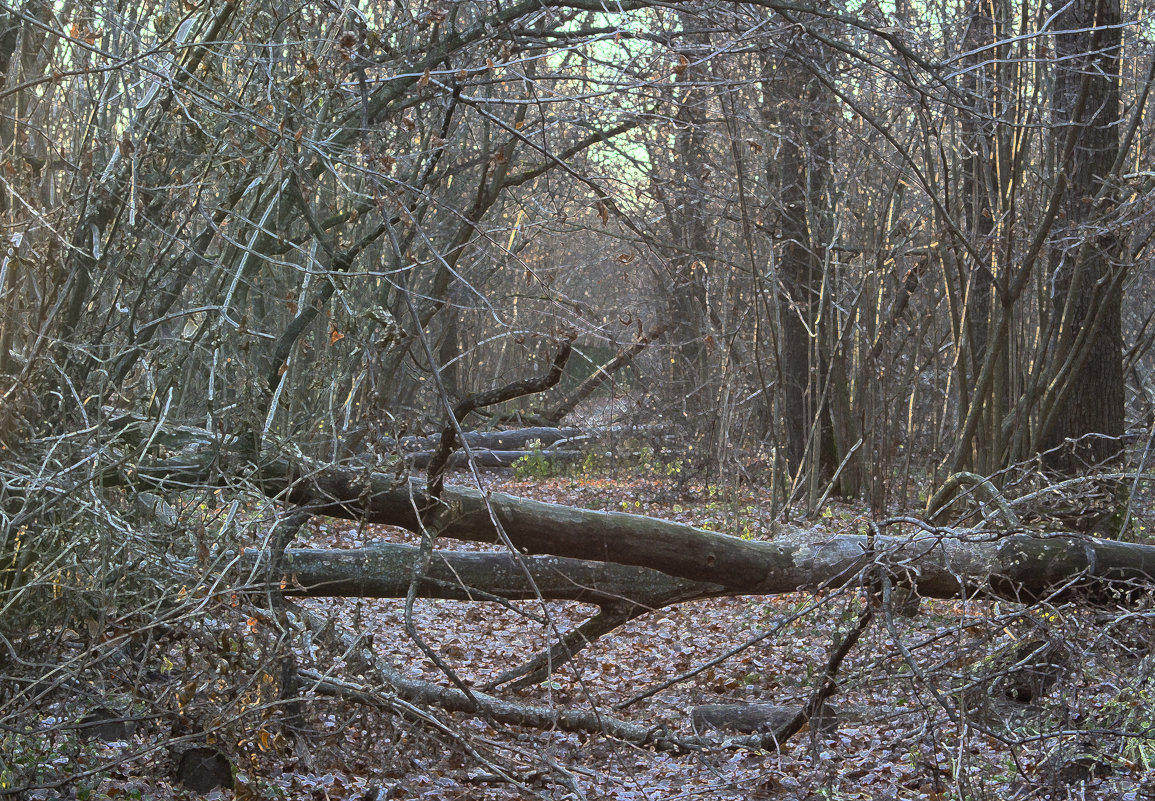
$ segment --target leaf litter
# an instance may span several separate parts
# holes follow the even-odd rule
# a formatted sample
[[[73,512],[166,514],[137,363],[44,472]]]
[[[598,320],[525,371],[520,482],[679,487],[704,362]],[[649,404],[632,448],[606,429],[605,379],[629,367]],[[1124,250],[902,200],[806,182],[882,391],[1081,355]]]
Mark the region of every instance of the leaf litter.
[[[434,708],[398,715],[394,709],[311,694],[306,683],[300,735],[283,730],[269,653],[245,637],[269,622],[248,616],[233,600],[202,621],[201,630],[170,653],[209,678],[188,691],[179,719],[215,708],[237,710],[206,728],[237,769],[235,790],[213,790],[209,798],[409,799],[563,799],[1076,798],[1144,798],[1150,755],[1121,734],[1145,731],[1153,657],[1140,654],[1121,691],[1118,648],[1087,649],[1048,695],[1025,710],[966,688],[987,686],[1006,669],[994,656],[1033,636],[1067,637],[1069,642],[1111,644],[1095,614],[1067,607],[1043,611],[984,601],[923,601],[917,617],[895,619],[895,632],[877,622],[852,651],[839,673],[837,728],[802,732],[775,752],[726,747],[721,733],[718,748],[666,754],[597,735],[520,728]],[[701,600],[651,612],[606,635],[534,687],[493,691],[516,703],[587,709],[683,736],[693,735],[688,710],[703,704],[806,704],[832,645],[869,598],[852,588],[820,598],[805,594]],[[412,612],[413,629],[465,686],[482,687],[594,613],[595,606],[559,602],[479,603],[418,599]],[[659,482],[560,478],[520,482],[495,479],[489,488],[552,502],[649,514],[744,536],[772,536],[773,522],[759,517],[754,494],[726,499],[672,497]],[[353,598],[302,600],[299,606],[351,633],[408,676],[447,686],[451,681],[407,634],[403,601]],[[94,746],[116,769],[92,776],[88,798],[183,798],[189,793],[156,778],[167,775],[165,743],[187,733],[178,725],[141,726],[128,741]],[[401,529],[318,518],[308,528],[307,546],[349,548],[380,540],[414,543],[415,536]],[[307,643],[295,654],[299,664],[373,690],[362,676],[346,675],[350,662]],[[849,506],[815,523],[845,532],[867,518]],[[1075,757],[1091,760],[1086,775],[1069,782]],[[451,542],[444,547],[481,550],[492,546]],[[234,655],[224,663],[211,661],[222,649]],[[753,644],[718,660],[744,641]],[[31,799],[54,797],[34,789]]]

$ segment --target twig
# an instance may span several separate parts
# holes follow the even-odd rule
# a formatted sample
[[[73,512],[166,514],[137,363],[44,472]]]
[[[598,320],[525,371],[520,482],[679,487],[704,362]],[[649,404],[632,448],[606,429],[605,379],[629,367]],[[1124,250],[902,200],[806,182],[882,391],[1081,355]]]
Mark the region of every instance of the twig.
[[[452,411],[453,418],[443,430],[437,449],[430,460],[427,473],[428,494],[434,502],[439,501],[444,484],[444,474],[449,458],[456,446],[461,423],[469,413],[479,408],[493,405],[550,389],[560,381],[572,349],[572,341],[568,336],[561,340],[560,347],[547,373],[533,378],[512,382],[500,388],[472,394],[456,404]]]
[[[930,499],[927,506],[927,519],[933,521],[937,518],[959,486],[966,484],[973,485],[978,493],[984,496],[986,501],[995,505],[1007,524],[1013,528],[1018,528],[1022,525],[1020,520],[1010,507],[1006,500],[989,479],[974,473],[965,471],[956,473],[949,477]]]

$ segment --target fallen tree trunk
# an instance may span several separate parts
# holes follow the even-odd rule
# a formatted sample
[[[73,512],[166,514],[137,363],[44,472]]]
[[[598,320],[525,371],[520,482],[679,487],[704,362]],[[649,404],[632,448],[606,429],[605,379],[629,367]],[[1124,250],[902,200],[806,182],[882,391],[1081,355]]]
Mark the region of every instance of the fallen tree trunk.
[[[844,584],[874,562],[881,562],[891,574],[926,597],[952,598],[981,594],[1028,602],[1044,597],[1063,584],[1098,590],[1114,589],[1117,582],[1149,583],[1155,572],[1155,547],[1112,541],[1075,533],[976,534],[928,527],[910,519],[890,521],[887,528],[903,525],[914,529],[904,536],[824,535],[794,527],[771,542],[750,541],[685,525],[623,513],[586,510],[455,487],[446,487],[441,501],[449,507],[442,535],[462,540],[498,543],[504,535],[518,551],[652,568],[675,577],[722,586],[729,592],[776,594]],[[422,526],[415,510],[431,503],[419,481],[397,484],[391,477],[322,466],[308,473],[279,461],[261,470],[266,491],[323,514],[400,526],[418,532]]]
[[[1116,593],[1123,583],[1150,589],[1155,571],[1155,546],[1120,542],[1072,532],[973,532],[931,527],[909,517],[879,523],[879,530],[906,527],[906,535],[827,535],[794,526],[771,541],[750,541],[673,522],[623,513],[586,510],[447,485],[440,501],[446,508],[441,536],[488,543],[507,542],[523,554],[541,554],[649,568],[675,577],[725,588],[726,593],[780,594],[846,584],[867,567],[879,562],[895,579],[924,597],[955,598],[981,594],[1032,603],[1064,586],[1070,590]],[[258,467],[253,477],[264,493],[319,514],[423,530],[416,510],[433,504],[420,481],[400,482],[390,474],[330,466],[310,461],[277,459]],[[197,457],[136,466],[130,476],[107,477],[106,484],[135,481],[166,489],[185,482],[205,483],[225,460],[214,449]]]
[[[528,443],[536,440],[546,447],[562,440],[568,440],[583,437],[586,433],[575,427],[566,427],[537,426],[501,431],[464,431],[465,442],[471,449],[508,450],[524,449]],[[403,449],[407,452],[433,450],[440,444],[441,434],[435,434],[427,437],[404,437],[400,443]]]
[[[532,659],[497,678],[490,687],[517,680],[517,687],[540,681],[597,639],[632,619],[673,604],[736,593],[719,586],[675,578],[653,570],[610,563],[493,552],[436,551],[415,590],[418,597],[468,601],[506,601],[532,599],[576,601],[600,606],[599,612]],[[416,546],[393,543],[376,543],[365,547],[345,550],[311,549],[288,549],[281,558],[285,576],[272,576],[272,585],[258,589],[272,589],[295,597],[363,597],[405,599],[421,555]],[[266,574],[270,552],[248,551],[242,554],[237,567],[250,576]]]
[[[834,535],[794,526],[768,542],[749,541],[685,525],[623,513],[586,510],[446,486],[436,507],[420,481],[402,481],[383,473],[341,468],[301,459],[291,462],[282,458],[247,470],[264,493],[302,511],[424,530],[419,508],[436,511],[438,537],[504,544],[517,552],[436,552],[427,569],[415,570],[421,552],[411,546],[380,544],[354,551],[292,550],[284,552],[286,577],[276,585],[290,594],[317,595],[343,594],[405,597],[414,576],[419,576],[418,595],[501,602],[530,598],[582,601],[599,605],[599,612],[536,656],[491,684],[536,681],[577,652],[584,644],[651,609],[701,597],[742,594],[775,594],[866,583],[882,589],[883,602],[889,610],[888,592],[893,583],[906,584],[919,595],[944,598],[984,595],[1028,602],[1057,593],[1084,593],[1088,600],[1127,601],[1127,592],[1149,591],[1155,571],[1155,547],[1116,542],[1074,533],[981,533],[935,528],[909,517],[876,524],[871,535]],[[484,694],[446,688],[390,674],[385,682],[403,697],[525,725],[587,730],[594,719],[500,703]],[[141,466],[119,478],[168,487],[176,480],[204,480],[229,462],[219,451],[193,459]],[[664,741],[654,730],[614,721],[613,735],[675,750],[690,741]],[[827,683],[776,737],[787,737],[833,693],[832,670]],[[261,554],[245,554],[240,561],[265,583]],[[833,668],[854,642],[845,639],[834,650]],[[866,626],[873,607],[866,606],[856,633]],[[749,741],[769,748],[765,735]],[[239,459],[229,471],[247,466]]]
[[[500,676],[490,686],[516,681],[515,687],[539,682],[588,646],[630,620],[668,605],[726,594],[724,587],[675,578],[654,570],[611,563],[509,553],[436,551],[416,590],[418,597],[468,601],[507,601],[533,599],[574,601],[598,605],[599,611],[540,653]],[[345,550],[289,549],[283,555],[284,576],[274,576],[272,589],[297,597],[339,597],[406,598],[419,557],[418,547],[394,543],[376,543],[365,547]],[[266,551],[246,551],[237,565],[248,576],[264,575],[271,554]]]
[[[637,434],[649,434],[664,430],[664,426],[642,426],[620,425],[600,428],[583,429],[574,427],[537,426],[499,431],[465,431],[465,441],[472,449],[515,450],[525,449],[530,442],[538,441],[544,449],[561,443],[568,445],[589,442],[611,436]],[[401,449],[407,453],[435,450],[440,443],[440,434],[421,437],[405,437],[399,442]],[[395,447],[398,443],[391,439],[385,439],[380,443],[386,447]]]
[[[647,611],[674,603],[726,594],[722,586],[682,580],[654,570],[611,563],[543,556],[457,551],[437,551],[417,591],[419,597],[469,601],[541,599],[575,601],[599,605],[626,602]],[[283,559],[286,573],[285,594],[302,597],[347,597],[406,598],[419,549],[415,546],[393,543],[377,543],[357,549],[286,549]],[[246,574],[257,575],[263,570],[268,552],[246,551],[238,565]]]
[[[449,457],[447,466],[451,468],[467,467],[471,462],[481,468],[512,467],[519,459],[529,456],[538,456],[553,461],[566,463],[578,461],[584,456],[580,451],[566,450],[541,450],[537,451],[521,450],[492,450],[476,449],[467,454],[462,451],[456,451]],[[417,469],[427,467],[435,451],[420,451],[406,455],[406,462]]]

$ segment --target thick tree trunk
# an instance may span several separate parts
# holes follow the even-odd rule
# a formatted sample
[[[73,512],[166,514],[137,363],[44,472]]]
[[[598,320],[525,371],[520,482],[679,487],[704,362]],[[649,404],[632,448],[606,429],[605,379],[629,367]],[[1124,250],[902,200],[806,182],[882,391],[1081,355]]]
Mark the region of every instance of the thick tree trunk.
[[[764,121],[782,134],[778,148],[770,163],[770,185],[777,184],[778,193],[780,250],[779,331],[778,361],[782,384],[782,406],[787,460],[793,473],[807,462],[814,478],[829,478],[850,446],[846,432],[835,432],[829,386],[833,361],[831,328],[819,323],[829,315],[821,311],[827,279],[825,256],[831,234],[829,230],[832,134],[829,91],[813,77],[805,63],[790,56],[777,59],[763,58]],[[806,49],[806,60],[819,63],[827,58],[821,47],[806,39],[795,44]],[[853,467],[844,475],[844,491],[857,493],[857,472]]]
[[[598,605],[599,612],[539,654],[495,680],[493,686],[515,681],[520,685],[539,681],[588,645],[632,619],[673,604],[720,596],[776,594],[873,583],[883,574],[907,586],[906,593],[941,598],[985,595],[1026,602],[1057,594],[1118,603],[1124,592],[1150,588],[1155,570],[1155,547],[1122,543],[1074,534],[1024,534],[976,539],[974,535],[918,526],[909,536],[836,536],[798,527],[769,542],[754,542],[647,517],[581,510],[490,493],[487,504],[479,493],[445,486],[442,497],[455,512],[442,534],[459,539],[493,541],[495,518],[519,553],[439,551],[423,571],[417,571],[421,550],[408,544],[380,543],[353,550],[292,549],[283,553],[283,575],[271,575],[272,586],[292,595],[406,598],[414,576],[421,576],[415,593],[422,598],[501,602],[531,599],[575,601]],[[353,482],[329,472],[311,486],[295,485],[293,499],[324,512],[419,529],[413,510],[425,504],[421,486],[393,487]],[[238,566],[244,575],[265,575],[270,557],[266,551],[243,553]],[[359,488],[361,496],[333,507],[332,503]]]
[[[1117,589],[1116,582],[1131,582],[1146,591],[1155,575],[1155,546],[1119,542],[1071,532],[1021,532],[1003,535],[933,528],[908,517],[882,523],[876,536],[830,534],[798,527],[784,529],[772,541],[752,541],[650,517],[576,508],[448,485],[441,494],[440,537],[469,541],[510,544],[522,555],[539,554],[652,569],[676,578],[722,588],[709,594],[779,594],[840,585],[857,580],[864,569],[879,563],[898,581],[912,585],[921,596],[947,598],[984,594],[1019,601],[1032,601],[1068,584],[1071,589],[1105,591]],[[208,446],[177,459],[137,464],[130,475],[107,475],[106,485],[130,482],[162,488],[224,480],[219,470],[245,471],[266,494],[317,514],[423,530],[417,510],[432,507],[422,481],[399,481],[393,474],[332,466],[304,459],[273,459],[255,468],[230,458],[228,451]],[[333,575],[324,580],[347,581],[349,575]],[[881,532],[902,527],[900,536]]]
[[[774,594],[833,587],[857,580],[870,563],[866,538],[851,535],[823,539],[799,529],[784,538],[788,543],[753,543],[778,574],[758,582],[718,584],[679,578],[652,569],[583,559],[440,550],[418,591],[420,597],[478,601],[531,599],[578,601],[598,605],[625,602],[646,609],[717,596]],[[984,542],[967,541],[962,534],[945,537],[940,533],[921,540],[889,536],[875,539],[878,560],[902,560],[908,572],[904,577],[922,596],[946,598],[982,593],[1017,601],[1031,601],[1067,584],[1080,591],[1118,589],[1113,583],[1126,581],[1149,590],[1155,571],[1155,547],[1100,539],[1076,534],[1019,534]],[[354,597],[405,598],[418,548],[394,543],[380,543],[357,549],[290,549],[285,552],[288,594],[309,597]],[[248,552],[239,565],[248,572],[262,562],[263,552]],[[721,551],[742,540],[683,526],[691,531],[716,536]]]
[[[672,577],[651,569],[602,562],[502,553],[436,551],[416,589],[418,597],[478,602],[502,602],[533,599],[576,601],[599,606],[599,611],[542,652],[492,682],[496,686],[517,680],[520,686],[541,680],[591,643],[630,620],[670,605],[725,594],[723,587]],[[291,549],[284,552],[283,571],[272,577],[269,590],[299,597],[364,597],[405,599],[421,558],[418,547],[394,543],[377,543],[366,547],[348,550]],[[269,552],[246,551],[237,564],[242,575],[253,576],[268,572]]]
[[[1071,474],[1116,457],[1121,449],[1124,398],[1121,323],[1121,290],[1124,271],[1118,235],[1101,221],[1105,211],[1104,181],[1109,178],[1118,154],[1120,17],[1118,0],[1074,0],[1057,15],[1056,58],[1053,110],[1058,141],[1062,142],[1074,128],[1075,148],[1066,172],[1068,184],[1063,210],[1064,224],[1057,228],[1052,253],[1051,306],[1056,321],[1051,354],[1052,382],[1044,401],[1038,446],[1049,468]]]
[[[580,509],[451,486],[442,489],[437,522],[439,538],[504,544],[506,550],[487,552],[436,551],[426,565],[417,547],[383,542],[355,550],[286,549],[282,554],[254,551],[241,554],[236,567],[271,591],[301,596],[407,597],[415,575],[417,596],[498,603],[527,599],[578,601],[598,606],[600,611],[535,656],[494,680],[490,686],[539,681],[590,643],[632,619],[672,604],[718,596],[785,593],[861,585],[879,589],[886,600],[892,583],[904,584],[910,594],[943,598],[983,595],[1021,602],[1064,596],[1113,604],[1147,595],[1155,584],[1155,547],[1123,543],[1070,533],[1019,533],[1003,536],[933,528],[909,518],[880,523],[873,536],[843,535],[797,527],[784,530],[771,541],[751,541],[649,517]],[[433,504],[422,482],[314,463],[277,460],[261,465],[252,477],[265,493],[304,512],[423,530],[418,511]],[[216,449],[182,461],[138,466],[132,480],[162,486],[185,480],[205,483],[228,455]],[[460,693],[421,683],[430,693],[456,692],[448,708],[467,708]],[[251,474],[252,465],[233,465]]]
[[[983,404],[983,435],[974,438],[962,464],[986,476],[1003,468],[1002,418],[1006,403],[1008,361],[1006,350],[988,352],[996,265],[994,240],[1000,152],[997,139],[998,99],[1007,93],[999,84],[1002,77],[1002,61],[990,57],[989,49],[997,43],[995,14],[1006,14],[999,0],[971,0],[967,16],[967,30],[963,40],[967,68],[961,82],[966,104],[960,114],[962,156],[959,218],[970,246],[949,249],[950,261],[955,262],[960,310],[956,335],[962,342],[967,357],[959,360],[956,367],[959,425],[961,429],[971,403]],[[997,361],[998,378],[984,397],[971,396],[984,362],[989,358]]]

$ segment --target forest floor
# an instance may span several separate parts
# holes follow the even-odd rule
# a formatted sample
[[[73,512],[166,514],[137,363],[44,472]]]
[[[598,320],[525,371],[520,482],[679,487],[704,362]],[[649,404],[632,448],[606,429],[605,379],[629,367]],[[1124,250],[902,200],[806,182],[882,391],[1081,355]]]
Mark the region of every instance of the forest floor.
[[[877,618],[843,664],[834,705],[841,719],[836,731],[804,731],[774,752],[720,747],[687,754],[662,753],[595,735],[521,729],[433,709],[408,719],[346,699],[310,698],[304,708],[305,733],[294,742],[277,732],[275,705],[262,715],[266,723],[245,722],[244,707],[265,702],[271,667],[258,679],[217,664],[219,697],[239,710],[214,738],[236,767],[236,790],[213,790],[208,798],[407,799],[779,799],[1148,798],[1148,768],[1155,759],[1155,684],[1151,679],[1153,631],[1147,612],[1125,616],[1126,630],[1097,612],[1056,604],[1025,608],[1004,602],[924,600],[913,617]],[[830,650],[869,601],[861,590],[852,587],[838,594],[711,599],[653,611],[599,640],[537,687],[494,692],[512,701],[557,707],[580,707],[688,736],[692,733],[688,710],[695,705],[726,703],[805,704]],[[552,631],[568,631],[594,610],[579,604],[526,602],[505,608],[495,604],[417,600],[412,625],[464,684],[478,687],[540,651]],[[757,490],[675,492],[662,476],[515,479],[505,473],[483,475],[488,488],[558,503],[652,515],[752,538],[773,537]],[[376,653],[409,675],[442,684],[451,682],[407,635],[403,600],[311,599],[301,606],[372,643]],[[88,745],[110,759],[121,749],[127,758],[116,770],[91,775],[77,799],[192,797],[158,779],[168,755],[160,743],[168,728],[142,726],[130,741]],[[1028,705],[993,700],[958,702],[970,688],[999,678],[999,654],[1036,638],[1065,642],[1071,655],[1054,685]],[[347,549],[380,540],[415,542],[414,535],[397,529],[319,518],[310,523],[305,545]],[[868,518],[862,509],[831,505],[812,524],[833,534],[853,531]],[[324,671],[336,666],[307,645],[298,653],[302,665]],[[195,688],[204,708],[215,692],[203,682]],[[211,665],[212,659],[184,654],[185,664]],[[214,642],[228,652],[228,624]],[[180,700],[182,720],[198,702]],[[179,662],[187,644],[174,646],[171,660]],[[471,483],[472,475],[458,474],[455,483]],[[58,798],[39,790],[30,799]]]

